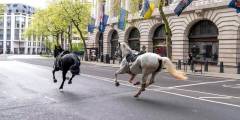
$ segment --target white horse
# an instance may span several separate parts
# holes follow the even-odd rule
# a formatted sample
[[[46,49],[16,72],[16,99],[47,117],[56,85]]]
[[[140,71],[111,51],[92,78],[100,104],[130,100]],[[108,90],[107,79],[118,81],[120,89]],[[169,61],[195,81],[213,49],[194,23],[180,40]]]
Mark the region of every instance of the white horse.
[[[120,43],[119,42],[118,48],[116,52],[116,55],[121,55],[123,59],[120,65],[120,69],[115,72],[115,85],[118,86],[120,85],[118,81],[117,80],[117,75],[119,74],[123,74],[127,73],[131,75],[129,82],[132,83],[133,80],[137,74],[143,74],[142,76],[141,87],[137,93],[137,94],[134,95],[134,97],[138,97],[141,93],[141,92],[145,90],[145,88],[154,83],[154,79],[156,75],[162,68],[164,66],[171,75],[177,79],[182,80],[186,80],[187,78],[185,73],[181,71],[176,70],[173,64],[170,60],[170,59],[166,57],[162,57],[157,54],[153,53],[146,53],[138,56],[135,61],[131,63],[127,58],[133,54],[134,54],[130,47],[124,42]],[[147,81],[148,77],[151,73],[151,77],[147,84]]]

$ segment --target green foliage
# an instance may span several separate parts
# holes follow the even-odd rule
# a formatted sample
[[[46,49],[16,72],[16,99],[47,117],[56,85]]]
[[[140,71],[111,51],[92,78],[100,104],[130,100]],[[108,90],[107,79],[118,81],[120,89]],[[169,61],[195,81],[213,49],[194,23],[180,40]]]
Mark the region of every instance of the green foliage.
[[[139,12],[139,5],[143,3],[143,0],[130,0],[130,4],[131,8],[130,6],[130,12],[131,14],[135,14]]]
[[[83,43],[73,43],[72,48],[73,46],[73,50],[71,51],[83,51],[84,49]]]
[[[5,6],[2,4],[0,4],[0,14],[3,14]]]
[[[84,44],[85,42],[84,36],[85,37],[88,33],[86,28],[87,28],[88,21],[90,20],[90,10],[92,5],[81,0],[53,0],[48,7],[48,8],[41,10],[37,10],[37,11],[34,15],[32,21],[33,21],[26,31],[24,33],[26,37],[34,35],[39,36],[46,38],[50,36],[53,38],[51,40],[59,37],[59,34],[64,34],[63,36],[67,36],[66,34],[71,34],[72,37],[73,32],[69,32],[69,25],[73,25],[74,26],[71,31],[75,31],[80,34],[80,35]],[[55,39],[58,41],[49,41],[51,39],[45,39],[48,40],[47,44],[52,44],[50,45],[45,45],[48,46],[54,46],[52,45],[59,43],[58,39]],[[71,42],[71,38],[68,38],[68,41]],[[86,43],[83,47],[86,48]],[[55,36],[54,38],[52,37]],[[48,47],[51,48],[53,47]]]

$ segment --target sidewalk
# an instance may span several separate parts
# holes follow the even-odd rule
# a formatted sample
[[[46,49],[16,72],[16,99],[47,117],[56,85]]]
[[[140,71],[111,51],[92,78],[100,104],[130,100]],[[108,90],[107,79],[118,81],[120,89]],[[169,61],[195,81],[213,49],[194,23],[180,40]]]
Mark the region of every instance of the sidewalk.
[[[206,77],[217,77],[229,79],[239,79],[240,81],[240,74],[235,74],[237,73],[237,69],[235,68],[228,68],[230,67],[226,68],[225,66],[224,71],[224,73],[221,73],[219,72],[220,70],[218,66],[213,66],[209,65],[208,72],[204,72],[204,66],[201,66],[203,67],[202,69],[203,73],[202,74],[199,72],[192,72],[190,69],[190,67],[187,68],[187,72],[185,72],[189,75],[208,76]],[[96,65],[101,66],[111,67],[118,68],[119,66],[119,64],[108,64],[99,62],[87,61],[80,61],[83,63]],[[201,67],[199,66],[199,65],[195,67],[198,69]],[[183,70],[183,65],[182,67],[182,72]]]

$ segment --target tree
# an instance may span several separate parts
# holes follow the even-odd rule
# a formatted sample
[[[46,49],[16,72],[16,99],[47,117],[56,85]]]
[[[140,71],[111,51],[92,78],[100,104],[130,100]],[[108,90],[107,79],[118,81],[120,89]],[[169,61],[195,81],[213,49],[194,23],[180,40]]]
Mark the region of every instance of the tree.
[[[63,0],[59,3],[61,4],[61,9],[62,7],[65,12],[65,16],[66,14],[68,18],[77,30],[83,42],[84,48],[85,60],[87,60],[88,59],[87,50],[86,42],[85,37],[87,35],[87,31],[86,30],[88,22],[90,19],[90,12],[91,4],[84,2],[83,2],[80,0]]]
[[[167,53],[167,57],[171,59],[172,57],[172,43],[171,39],[172,35],[168,20],[167,19],[165,14],[163,10],[163,8],[165,4],[166,1],[164,0],[160,0],[159,3],[158,7],[160,15],[164,23],[164,25],[166,36]]]
[[[1,15],[4,11],[4,7],[5,8],[3,4],[0,4],[0,13]]]

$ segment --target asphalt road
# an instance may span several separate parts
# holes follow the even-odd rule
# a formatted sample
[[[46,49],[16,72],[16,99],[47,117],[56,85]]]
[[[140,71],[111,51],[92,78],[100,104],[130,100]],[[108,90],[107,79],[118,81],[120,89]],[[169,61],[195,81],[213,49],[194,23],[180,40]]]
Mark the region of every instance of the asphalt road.
[[[220,78],[215,78],[199,76],[189,76],[189,80],[183,81],[175,80],[166,73],[159,73],[156,79],[156,83],[147,90],[137,99],[132,96],[136,93],[137,88],[127,83],[128,75],[120,75],[119,78],[121,83],[120,87],[115,87],[113,81],[113,74],[117,68],[105,67],[89,64],[81,64],[81,75],[74,78],[71,85],[65,83],[63,93],[58,90],[61,80],[61,71],[56,74],[59,83],[53,83],[51,70],[52,70],[53,59],[40,59],[36,58],[32,59],[7,59],[0,56],[0,120],[86,120],[239,120],[240,106],[240,81],[236,80]],[[140,81],[141,74],[135,79]]]

